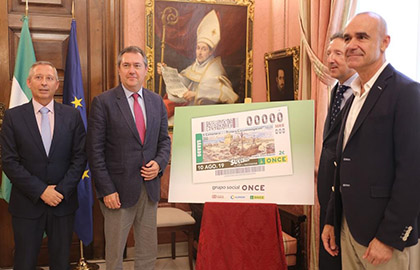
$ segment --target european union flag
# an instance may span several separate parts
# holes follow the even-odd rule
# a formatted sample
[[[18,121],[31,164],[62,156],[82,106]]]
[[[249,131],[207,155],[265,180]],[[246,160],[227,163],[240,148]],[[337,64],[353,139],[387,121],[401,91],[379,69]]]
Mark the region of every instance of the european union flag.
[[[84,96],[84,92],[78,47],[77,43],[76,22],[73,18],[71,25],[66,62],[63,92],[63,103],[70,105],[79,110],[86,129],[87,127],[86,108]],[[74,230],[84,245],[88,245],[92,242],[93,236],[93,223],[92,214],[93,200],[92,187],[88,165],[87,165],[77,189],[78,193],[79,207],[76,213],[75,220],[75,226]]]

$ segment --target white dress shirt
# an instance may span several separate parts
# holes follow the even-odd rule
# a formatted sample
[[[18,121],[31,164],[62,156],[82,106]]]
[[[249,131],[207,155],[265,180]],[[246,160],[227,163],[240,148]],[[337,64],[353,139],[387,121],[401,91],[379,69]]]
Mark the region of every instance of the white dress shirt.
[[[388,64],[387,60],[372,77],[370,80],[363,85],[364,92],[361,94],[362,87],[360,77],[357,78],[352,82],[351,87],[355,96],[348,115],[345,125],[343,143],[343,151],[345,147],[349,138],[349,136],[352,130],[358,116],[364,104],[372,86],[373,86],[379,76]]]
[[[142,86],[138,92],[135,92],[139,95],[138,100],[138,102],[142,110],[143,114],[145,127],[147,128],[147,120],[145,106],[143,95],[143,88]],[[135,119],[134,110],[134,101],[132,97],[132,94],[134,94],[134,92],[128,90],[121,84],[129,104],[130,109],[133,117],[133,119]]]
[[[51,130],[51,139],[53,138],[54,126],[54,100],[51,100],[50,103],[45,106],[42,105],[34,99],[32,99],[33,106],[36,119],[40,134],[41,132],[41,120],[42,116],[40,110],[41,108],[45,107],[49,109],[48,115],[49,119],[50,126]]]

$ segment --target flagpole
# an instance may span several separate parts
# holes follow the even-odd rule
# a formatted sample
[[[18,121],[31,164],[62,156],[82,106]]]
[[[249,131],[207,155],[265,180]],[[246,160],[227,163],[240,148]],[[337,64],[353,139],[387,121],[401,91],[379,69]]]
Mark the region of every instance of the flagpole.
[[[73,267],[72,269],[75,270],[95,270],[99,269],[99,267],[98,265],[94,263],[90,263],[86,262],[83,256],[83,244],[81,240],[80,241],[80,258],[78,264]]]
[[[72,19],[74,20],[75,19],[74,8],[74,0],[72,2]]]
[[[85,261],[84,255],[83,244],[82,240],[79,241],[80,249],[80,258],[78,264],[77,264],[71,269],[78,270],[94,270],[99,269],[99,266],[97,264],[93,263],[89,263]],[[72,20],[75,20],[75,2],[76,1],[72,0]],[[66,69],[67,67],[67,62],[66,64]],[[67,69],[66,72],[67,74]]]
[[[25,14],[26,18],[28,15],[28,9],[29,11],[28,4],[28,0],[26,0]]]

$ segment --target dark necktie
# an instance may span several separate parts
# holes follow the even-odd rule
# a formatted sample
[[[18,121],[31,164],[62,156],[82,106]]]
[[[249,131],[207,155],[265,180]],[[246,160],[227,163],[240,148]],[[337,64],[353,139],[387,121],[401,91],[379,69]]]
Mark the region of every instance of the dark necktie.
[[[137,129],[142,143],[144,143],[145,132],[146,130],[144,119],[143,111],[138,102],[138,97],[140,96],[136,93],[135,92],[132,96],[134,100],[133,106],[135,118],[136,126]]]
[[[332,105],[330,121],[330,125],[331,127],[334,123],[336,119],[338,114],[339,114],[342,100],[343,100],[344,94],[348,88],[351,88],[349,86],[343,85],[339,85]]]

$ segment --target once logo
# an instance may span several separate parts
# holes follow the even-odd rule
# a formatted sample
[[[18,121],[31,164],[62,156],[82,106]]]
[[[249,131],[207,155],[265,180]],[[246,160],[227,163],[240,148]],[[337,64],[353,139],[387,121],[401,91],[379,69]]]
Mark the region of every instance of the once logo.
[[[242,190],[245,191],[265,191],[265,185],[242,185]]]

